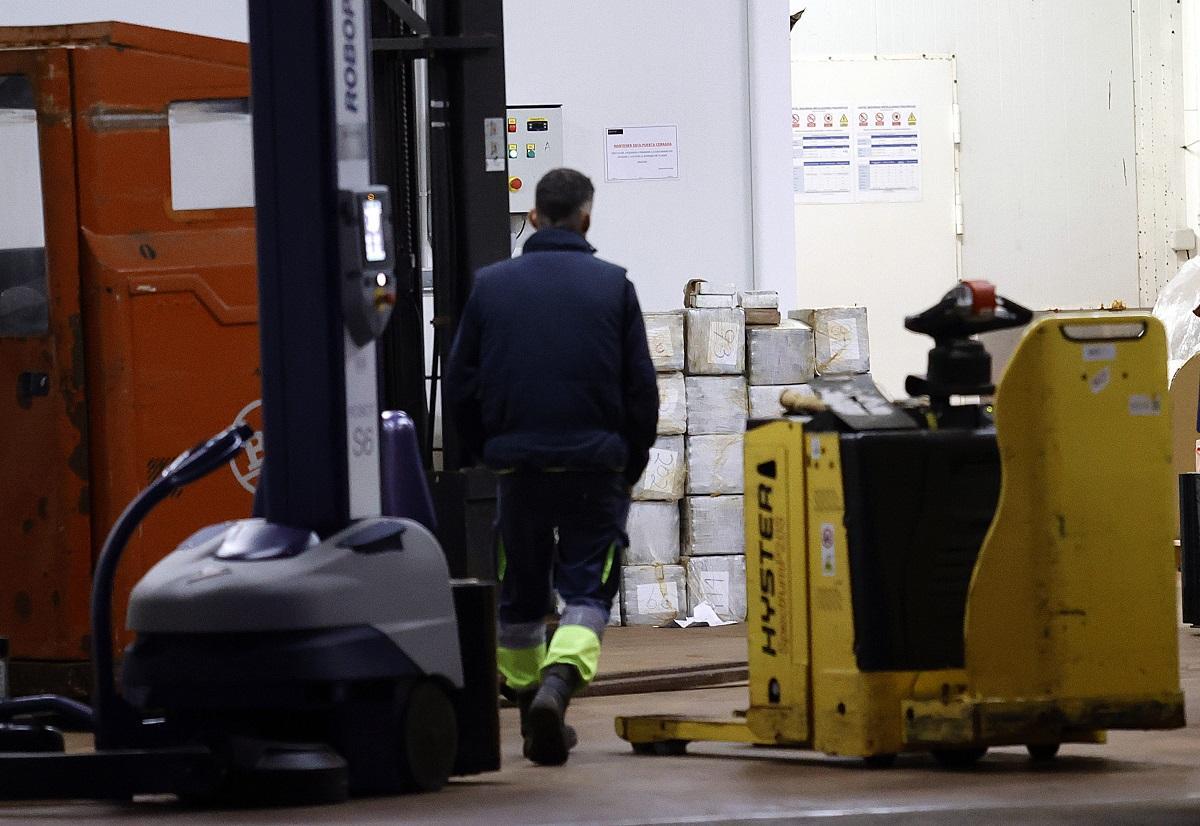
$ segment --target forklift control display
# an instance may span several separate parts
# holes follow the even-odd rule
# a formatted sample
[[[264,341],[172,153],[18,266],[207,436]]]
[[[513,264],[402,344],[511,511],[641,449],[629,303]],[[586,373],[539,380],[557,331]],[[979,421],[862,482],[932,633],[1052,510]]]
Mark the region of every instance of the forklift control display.
[[[364,346],[381,335],[387,324],[396,301],[390,192],[387,187],[375,186],[356,192],[342,192],[343,229],[341,238],[343,294],[345,322],[353,340],[359,347]]]

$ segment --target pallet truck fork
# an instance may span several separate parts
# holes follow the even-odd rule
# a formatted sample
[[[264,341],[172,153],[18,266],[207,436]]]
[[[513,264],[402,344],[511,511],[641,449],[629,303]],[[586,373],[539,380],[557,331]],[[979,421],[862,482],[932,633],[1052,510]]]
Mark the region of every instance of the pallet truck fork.
[[[869,766],[889,766],[900,752],[930,752],[944,766],[969,766],[994,746],[1025,745],[1034,759],[1051,759],[1063,742],[1101,743],[1110,729],[1172,729],[1185,725],[1179,680],[1171,508],[1172,477],[1163,328],[1149,314],[1084,314],[1043,318],[1027,328],[996,392],[990,384],[990,357],[974,334],[1029,323],[1031,312],[998,296],[987,282],[963,282],[934,307],[906,320],[906,328],[935,337],[927,377],[910,377],[907,390],[929,401],[899,405],[884,400],[867,377],[816,380],[827,410],[758,427],[747,434],[745,464],[750,704],[743,717],[727,720],[656,716],[618,717],[615,729],[638,753],[681,754],[689,742],[706,740],[800,748],[864,759]],[[989,396],[995,391],[995,410],[984,403],[956,403],[960,397]]]

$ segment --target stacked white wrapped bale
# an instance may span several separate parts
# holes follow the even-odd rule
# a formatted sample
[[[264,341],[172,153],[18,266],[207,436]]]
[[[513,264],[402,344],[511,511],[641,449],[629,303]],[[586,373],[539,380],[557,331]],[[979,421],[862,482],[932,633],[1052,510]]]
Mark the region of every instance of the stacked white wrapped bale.
[[[788,318],[808,324],[814,330],[816,371],[820,375],[868,373],[870,369],[869,344],[866,309],[862,307],[844,307],[792,311],[788,313]]]
[[[682,498],[685,491],[686,468],[684,436],[660,436],[650,450],[649,461],[645,470],[633,489],[632,494],[634,500],[655,500],[676,502]]]
[[[745,370],[745,314],[740,308],[715,308],[711,309],[686,309],[686,372],[690,375],[742,375]]]
[[[686,378],[687,430],[688,436],[741,433],[745,431],[747,412],[747,384],[742,376],[690,376]]]
[[[728,495],[706,496],[688,496],[683,503],[683,534],[682,553],[687,556],[732,555],[743,554],[745,550],[744,515],[744,501],[742,495]]]
[[[781,320],[779,309],[779,299],[777,291],[744,291],[739,294],[739,305],[743,308],[747,327],[762,325],[771,326],[778,325]]]
[[[687,615],[686,576],[683,565],[643,565],[639,566],[627,566],[622,569],[621,601],[625,625],[664,625]]]
[[[749,384],[753,386],[764,385],[788,385],[805,383],[815,376],[815,353],[813,329],[806,324],[792,319],[775,326],[748,327],[746,332]]]
[[[743,492],[743,433],[688,436],[686,461],[687,467],[686,491],[690,495],[709,495],[738,494]]]
[[[782,394],[787,391],[792,391],[801,395],[815,398],[819,395],[807,384],[795,384],[793,385],[771,385],[749,386],[748,391],[748,418],[752,421],[765,421],[784,418],[786,412],[781,401]]]
[[[682,311],[644,313],[643,316],[651,358],[656,370],[660,372],[679,372],[685,368],[684,317]]]
[[[723,556],[701,556],[685,559],[687,586],[688,612],[692,615],[701,603],[707,602],[723,621],[745,622],[747,609],[746,568],[745,555],[727,555]]]
[[[688,415],[686,383],[683,374],[677,373],[659,373],[657,379],[659,399],[658,426],[657,434],[662,435],[681,435],[686,432]]]
[[[739,305],[745,309],[779,309],[779,296],[777,291],[760,290],[758,291],[741,291],[739,294]]]
[[[631,503],[626,531],[629,543],[624,556],[624,565],[677,564],[680,557],[680,509],[676,502],[639,501]]]

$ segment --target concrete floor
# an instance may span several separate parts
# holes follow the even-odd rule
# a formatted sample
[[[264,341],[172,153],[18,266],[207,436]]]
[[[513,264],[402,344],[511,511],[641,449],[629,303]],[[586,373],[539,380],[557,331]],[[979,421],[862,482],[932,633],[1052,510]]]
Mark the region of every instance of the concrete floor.
[[[1114,733],[1106,746],[1067,745],[1055,764],[1031,766],[1022,749],[996,749],[974,769],[958,772],[943,771],[925,756],[903,757],[892,770],[870,771],[854,761],[829,758],[811,753],[717,745],[693,745],[691,755],[677,758],[636,756],[613,734],[612,719],[618,713],[670,713],[721,714],[745,705],[745,688],[739,686],[576,700],[570,716],[583,741],[565,768],[534,767],[520,758],[515,711],[503,711],[505,766],[500,773],[459,781],[436,795],[356,801],[336,807],[221,813],[187,811],[160,799],[123,807],[101,804],[0,806],[0,823],[129,823],[157,817],[175,823],[486,823],[495,824],[583,823],[645,823],[782,821],[845,823],[931,823],[1200,824],[1200,632],[1181,628],[1182,675],[1191,725],[1181,731]],[[665,631],[646,641],[663,651],[688,650],[701,639]],[[698,629],[695,634],[714,633],[713,647],[725,656],[736,649],[736,638]],[[624,667],[620,656],[609,668]],[[640,644],[632,656],[646,656]]]

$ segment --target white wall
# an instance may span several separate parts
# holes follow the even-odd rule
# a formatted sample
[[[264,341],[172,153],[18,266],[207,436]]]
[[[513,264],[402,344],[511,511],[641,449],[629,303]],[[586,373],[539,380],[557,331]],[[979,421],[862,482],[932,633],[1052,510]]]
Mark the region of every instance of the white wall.
[[[0,0],[0,26],[43,25],[115,20],[221,38],[244,41],[248,39],[246,0],[200,0],[196,2],[181,2],[177,0]]]
[[[1182,0],[1182,43],[1183,65],[1182,94],[1184,114],[1183,133],[1183,142],[1188,148],[1184,150],[1186,206],[1185,212],[1187,225],[1200,233],[1200,0]]]
[[[1137,158],[1135,154],[1134,67],[1132,4],[1141,0],[1067,0],[999,3],[988,0],[808,0],[806,13],[793,32],[793,56],[929,53],[956,54],[962,129],[961,178],[964,217],[963,276],[991,279],[1015,299],[1038,308],[1095,306],[1119,299],[1132,306],[1154,297],[1139,290]],[[1153,229],[1155,250],[1165,249],[1171,227],[1165,221]]]
[[[564,164],[588,173],[598,187],[591,240],[602,256],[628,267],[646,310],[681,307],[683,284],[690,278],[708,278],[748,288],[755,282],[754,177],[752,116],[759,114],[763,130],[770,130],[770,112],[778,113],[778,132],[766,132],[766,143],[776,149],[760,151],[760,214],[790,215],[790,193],[777,185],[788,177],[786,3],[767,0],[751,4],[717,0],[505,0],[506,72],[509,104],[562,103],[564,126]],[[666,124],[679,127],[680,175],[676,180],[605,183],[604,136],[609,127]],[[764,227],[766,241],[757,251],[762,288],[792,287],[789,224]],[[776,55],[774,73],[755,63],[755,74],[769,88],[752,106],[748,25],[754,22],[757,52]]]
[[[583,169],[598,185],[593,241],[603,255],[629,268],[646,309],[680,307],[683,282],[698,276],[781,291],[785,306],[796,306],[789,179],[787,0],[754,0],[753,4],[719,0],[572,0],[505,0],[508,103],[561,103],[565,108],[565,164]],[[195,3],[131,0],[0,0],[0,25],[32,25],[113,19],[238,40],[247,40],[246,0],[205,0]],[[680,174],[678,181],[604,182],[603,131],[612,126],[664,123],[679,126]]]

